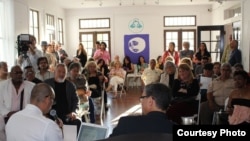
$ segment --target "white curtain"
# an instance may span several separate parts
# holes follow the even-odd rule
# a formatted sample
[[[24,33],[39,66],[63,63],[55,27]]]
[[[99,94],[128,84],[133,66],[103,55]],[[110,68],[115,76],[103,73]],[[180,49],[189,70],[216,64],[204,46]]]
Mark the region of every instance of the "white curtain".
[[[15,29],[14,28],[14,5],[13,0],[0,0],[0,61],[6,61],[8,65],[9,68],[14,65],[16,61],[15,57],[17,53],[16,44],[16,40],[14,34]]]

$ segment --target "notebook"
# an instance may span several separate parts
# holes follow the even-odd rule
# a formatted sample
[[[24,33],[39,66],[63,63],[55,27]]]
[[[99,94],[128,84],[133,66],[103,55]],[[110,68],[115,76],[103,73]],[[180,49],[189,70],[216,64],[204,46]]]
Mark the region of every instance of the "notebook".
[[[104,126],[99,125],[90,123],[84,123],[84,121],[81,125],[77,138],[77,141],[92,141],[97,140],[104,139],[108,137],[108,128]]]

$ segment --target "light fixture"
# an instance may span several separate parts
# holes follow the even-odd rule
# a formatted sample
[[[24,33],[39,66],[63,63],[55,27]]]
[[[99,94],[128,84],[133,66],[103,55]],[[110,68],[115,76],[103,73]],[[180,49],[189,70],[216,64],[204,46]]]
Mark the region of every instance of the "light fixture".
[[[144,0],[144,5],[147,5],[146,0]]]
[[[134,0],[133,1],[132,5],[136,5],[135,4]]]

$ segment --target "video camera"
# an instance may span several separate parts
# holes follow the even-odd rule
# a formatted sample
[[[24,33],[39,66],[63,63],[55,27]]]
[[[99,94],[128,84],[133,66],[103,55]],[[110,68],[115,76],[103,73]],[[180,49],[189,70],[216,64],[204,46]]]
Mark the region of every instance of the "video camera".
[[[17,36],[18,53],[18,55],[26,55],[26,54],[29,49],[30,45],[32,42],[32,35],[26,34],[21,34]]]

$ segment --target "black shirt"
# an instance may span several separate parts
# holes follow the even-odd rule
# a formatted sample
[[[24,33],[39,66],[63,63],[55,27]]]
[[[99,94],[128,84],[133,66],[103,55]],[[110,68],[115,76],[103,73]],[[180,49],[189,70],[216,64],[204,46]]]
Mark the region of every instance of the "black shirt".
[[[66,116],[69,112],[70,114],[70,110],[68,109],[68,105],[66,93],[66,81],[65,81],[62,83],[55,82],[55,98],[54,105],[51,107],[57,111],[57,115],[61,118],[65,118],[63,117]]]

